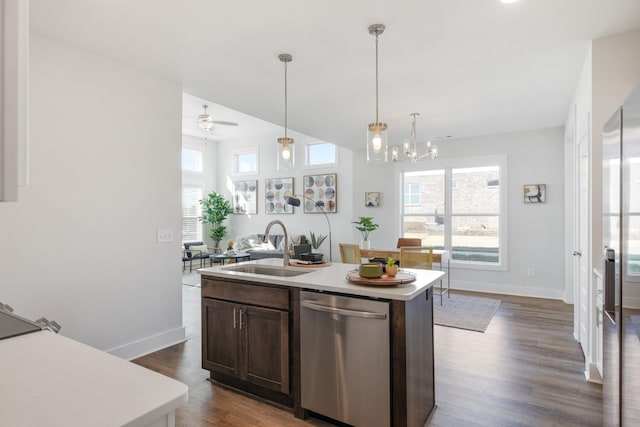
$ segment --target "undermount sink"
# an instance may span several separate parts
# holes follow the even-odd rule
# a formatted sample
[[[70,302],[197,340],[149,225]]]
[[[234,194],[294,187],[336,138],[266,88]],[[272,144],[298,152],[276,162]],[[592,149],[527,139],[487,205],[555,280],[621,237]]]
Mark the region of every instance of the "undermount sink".
[[[247,273],[261,275],[284,277],[293,277],[309,273],[311,271],[304,271],[291,269],[283,266],[279,267],[275,266],[253,265],[240,265],[236,266],[232,266],[221,268],[221,270]]]

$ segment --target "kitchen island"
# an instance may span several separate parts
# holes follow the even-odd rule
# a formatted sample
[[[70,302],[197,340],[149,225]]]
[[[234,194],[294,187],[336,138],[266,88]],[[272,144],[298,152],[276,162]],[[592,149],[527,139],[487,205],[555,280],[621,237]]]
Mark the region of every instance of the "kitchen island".
[[[291,408],[297,417],[304,418],[309,410],[354,425],[424,426],[435,409],[433,342],[433,285],[444,273],[437,271],[404,269],[417,277],[413,282],[395,286],[370,286],[354,284],[346,279],[347,273],[355,269],[356,265],[335,263],[323,268],[282,266],[282,259],[264,259],[225,266],[199,269],[202,279],[202,367],[210,371],[211,380]],[[319,307],[325,311],[334,310],[326,318],[336,326],[330,342],[323,343],[321,334],[309,334],[309,321],[302,325],[301,316],[305,307],[301,303],[301,294],[327,298],[347,298],[358,303],[372,301],[388,306],[385,318],[389,338],[367,339],[385,347],[381,350],[361,357],[363,363],[381,354],[387,365],[380,375],[378,368],[373,374],[386,380],[386,386],[357,389],[352,371],[359,367],[345,369],[339,362],[334,369],[316,365],[317,361],[305,356],[301,343],[315,341],[323,349],[337,349],[331,358],[341,361],[359,347],[347,339],[350,327],[345,327],[342,317],[347,310]],[[360,411],[351,397],[342,395],[343,391],[360,393],[359,399],[368,407],[380,406],[383,413],[374,424],[357,417]],[[314,405],[312,401],[335,402],[335,411]],[[324,390],[324,377],[339,386],[336,390]],[[383,405],[371,404],[381,400]],[[344,351],[347,344],[352,350]]]

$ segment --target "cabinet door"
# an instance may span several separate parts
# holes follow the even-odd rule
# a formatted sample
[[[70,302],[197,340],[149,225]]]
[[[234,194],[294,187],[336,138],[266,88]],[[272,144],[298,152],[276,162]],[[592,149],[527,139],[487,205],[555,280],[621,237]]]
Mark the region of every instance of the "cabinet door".
[[[247,381],[257,385],[284,393],[289,393],[289,312],[246,305],[243,309],[242,323],[243,333],[242,342],[244,361],[242,365],[246,371],[242,375]]]
[[[239,344],[240,331],[239,326],[240,306],[228,302],[212,299],[204,298],[202,308],[202,345],[203,351],[202,368],[233,376],[240,376],[239,364],[240,360],[239,353],[240,349]]]

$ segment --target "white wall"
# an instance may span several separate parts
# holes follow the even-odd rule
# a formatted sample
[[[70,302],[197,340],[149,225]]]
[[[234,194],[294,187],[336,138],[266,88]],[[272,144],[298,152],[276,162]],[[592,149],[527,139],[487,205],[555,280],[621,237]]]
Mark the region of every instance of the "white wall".
[[[181,304],[180,205],[181,91],[179,87],[141,72],[32,34],[31,44],[30,127],[30,186],[20,188],[19,202],[0,204],[0,299],[14,307],[17,314],[33,319],[43,315],[62,324],[62,334],[126,358],[149,352],[184,339]],[[173,243],[156,244],[157,229],[172,229],[175,238]]]
[[[508,179],[507,209],[508,215],[507,235],[508,260],[507,271],[487,271],[452,268],[451,278],[452,288],[562,299],[564,295],[563,223],[564,213],[563,153],[563,131],[559,128],[468,138],[443,142],[438,145],[440,159],[461,159],[467,157],[506,154]],[[372,247],[394,248],[400,233],[400,170],[409,166],[389,164],[371,165],[366,163],[364,153],[354,153],[354,198],[356,202],[353,216],[372,215],[381,228],[371,233]],[[523,204],[523,184],[543,183],[547,185],[548,200],[546,204],[530,205]],[[366,208],[363,203],[357,203],[367,191],[382,191],[382,206],[378,208]],[[356,231],[351,233],[352,242],[356,242],[361,238]],[[530,267],[535,269],[535,277],[531,278],[527,274]]]
[[[216,191],[222,192],[230,201],[232,196],[232,180],[258,180],[258,205],[257,214],[253,215],[231,214],[228,223],[228,238],[236,239],[237,237],[255,233],[264,233],[268,222],[278,219],[284,223],[290,235],[304,234],[308,237],[310,232],[328,234],[328,226],[324,215],[304,213],[302,207],[295,208],[294,214],[265,214],[265,179],[284,177],[294,177],[294,193],[303,194],[303,176],[316,174],[337,173],[337,212],[327,214],[332,230],[332,241],[333,261],[340,261],[338,242],[344,242],[344,236],[350,234],[353,220],[352,157],[351,150],[338,147],[338,166],[314,168],[304,167],[304,143],[315,139],[295,137],[295,146],[296,164],[293,171],[278,171],[276,167],[277,151],[277,139],[283,136],[283,131],[275,129],[247,140],[226,141],[219,143],[218,150],[216,174],[217,186]],[[259,152],[259,173],[252,175],[234,175],[232,165],[233,154],[257,147]],[[325,259],[329,259],[329,240],[327,239],[319,250],[325,254]],[[281,228],[275,225],[271,232],[275,234],[282,234]]]

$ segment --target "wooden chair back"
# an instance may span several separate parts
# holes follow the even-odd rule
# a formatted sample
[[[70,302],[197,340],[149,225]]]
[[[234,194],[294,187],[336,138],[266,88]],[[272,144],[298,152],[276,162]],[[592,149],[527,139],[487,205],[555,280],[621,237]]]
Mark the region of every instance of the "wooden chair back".
[[[410,246],[415,247],[422,246],[422,239],[418,238],[399,238],[397,244],[397,248],[400,248],[406,246]]]
[[[340,243],[339,245],[341,260],[342,263],[358,264],[362,264],[362,259],[359,245],[351,244],[344,244]]]
[[[433,262],[433,247],[424,247],[420,246],[408,247],[400,247],[400,268],[414,268],[432,270]]]

